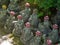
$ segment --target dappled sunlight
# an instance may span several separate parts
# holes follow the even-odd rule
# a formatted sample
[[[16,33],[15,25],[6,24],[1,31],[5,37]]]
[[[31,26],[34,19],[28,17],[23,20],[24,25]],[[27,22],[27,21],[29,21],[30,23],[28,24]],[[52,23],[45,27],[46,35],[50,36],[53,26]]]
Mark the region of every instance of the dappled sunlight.
[[[7,40],[4,41],[0,44],[3,45],[12,45],[14,44],[10,44],[12,43]]]
[[[9,37],[13,35],[9,34],[7,35],[5,35],[1,37],[0,41],[0,45],[13,45],[13,41],[14,37],[10,37],[12,38]]]

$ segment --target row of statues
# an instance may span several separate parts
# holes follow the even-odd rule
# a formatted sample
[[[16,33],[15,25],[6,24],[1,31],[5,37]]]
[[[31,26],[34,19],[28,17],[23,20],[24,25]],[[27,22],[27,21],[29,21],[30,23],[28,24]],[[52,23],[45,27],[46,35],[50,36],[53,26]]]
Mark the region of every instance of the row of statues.
[[[59,34],[58,30],[59,26],[55,23],[56,24],[52,24],[50,20],[49,22],[49,16],[44,16],[43,20],[44,18],[44,20],[42,23],[40,18],[38,18],[38,16],[37,11],[38,13],[37,9],[33,9],[33,13],[31,14],[30,4],[28,3],[25,4],[25,9],[21,11],[19,9],[18,7],[20,6],[16,5],[16,1],[15,3],[11,2],[10,1],[11,5],[10,3],[7,9],[3,9],[2,13],[1,14],[3,15],[0,15],[1,16],[3,17],[0,18],[0,20],[3,20],[1,22],[2,24],[5,29],[4,31],[7,33],[11,33],[15,36],[19,37],[21,41],[24,45],[60,45],[58,42],[60,41],[59,35],[57,34]],[[7,10],[6,11],[6,12],[3,11]],[[8,16],[7,14],[8,12]],[[4,7],[4,6],[3,5],[3,7]],[[18,16],[17,14],[18,13]],[[16,18],[17,18],[17,19],[16,20]],[[3,23],[3,21],[4,21],[4,22]],[[4,24],[5,25],[3,25],[3,24]],[[19,10],[19,11],[18,11],[18,10]]]

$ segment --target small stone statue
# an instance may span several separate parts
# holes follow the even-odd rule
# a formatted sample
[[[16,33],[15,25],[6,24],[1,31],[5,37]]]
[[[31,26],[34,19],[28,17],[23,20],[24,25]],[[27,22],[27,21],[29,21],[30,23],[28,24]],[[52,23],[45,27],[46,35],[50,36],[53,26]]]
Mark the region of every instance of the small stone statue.
[[[31,26],[29,22],[26,22],[25,27],[23,30],[23,34],[21,39],[22,41],[25,45],[29,45],[29,43],[32,37],[33,37],[33,33],[31,31]],[[22,38],[23,38],[23,39],[22,40]]]
[[[36,31],[36,35],[32,40],[31,38],[30,45],[41,45],[41,32],[40,31]]]
[[[45,15],[43,24],[45,28],[44,31],[44,32],[47,36],[51,31],[50,26],[51,28],[51,22],[50,24],[49,18],[50,17],[46,16]]]
[[[46,42],[47,44],[48,45],[52,45],[52,41],[49,39],[48,38]]]
[[[27,22],[30,16],[31,11],[30,6],[30,4],[28,3],[25,4],[25,9],[20,12],[20,13],[23,17],[24,22]]]
[[[13,33],[15,36],[19,36],[19,38],[22,32],[22,30],[24,26],[24,22],[21,15],[19,15],[17,16],[18,20],[14,25],[15,27],[13,31]]]
[[[38,22],[39,22],[37,14],[37,9],[34,9],[33,12],[34,13],[30,16],[29,21],[31,23],[32,27],[33,27],[37,28],[38,26]]]
[[[7,11],[6,8],[8,7],[6,5],[2,5],[2,9],[0,11],[0,23],[1,27],[4,27],[6,21],[8,17],[7,13],[6,15]]]
[[[14,23],[13,25],[12,21],[15,20],[15,15],[14,17],[15,13],[16,12],[12,11],[8,13],[10,13],[10,16],[7,20],[5,25],[5,29],[8,31],[5,33],[11,33],[14,28]]]
[[[58,26],[59,25],[55,24],[53,25],[53,29],[51,33],[50,33],[48,38],[53,41],[51,42],[54,43],[58,42],[59,38],[58,37]]]

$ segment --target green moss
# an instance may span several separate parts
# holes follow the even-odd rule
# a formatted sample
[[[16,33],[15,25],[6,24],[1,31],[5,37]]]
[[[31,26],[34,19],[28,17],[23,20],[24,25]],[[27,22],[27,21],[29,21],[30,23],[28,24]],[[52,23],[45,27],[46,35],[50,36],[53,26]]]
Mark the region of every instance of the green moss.
[[[23,45],[23,43],[21,42],[19,37],[15,37],[14,35],[14,43],[17,45]]]
[[[4,32],[4,28],[0,28],[0,35],[5,35],[7,33]]]

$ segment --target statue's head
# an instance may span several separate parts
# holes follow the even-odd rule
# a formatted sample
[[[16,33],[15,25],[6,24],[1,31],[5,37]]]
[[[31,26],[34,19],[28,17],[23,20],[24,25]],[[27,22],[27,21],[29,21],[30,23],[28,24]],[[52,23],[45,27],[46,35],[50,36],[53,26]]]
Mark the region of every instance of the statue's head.
[[[49,20],[49,16],[45,16],[44,19],[45,20]]]
[[[36,31],[36,36],[40,36],[41,34],[41,32],[40,31]]]
[[[51,45],[52,43],[53,42],[49,39],[47,39],[46,43],[47,41],[47,45]]]
[[[7,9],[7,6],[6,5],[2,5],[2,9]]]
[[[30,5],[31,4],[27,3],[26,2],[25,7],[30,7]]]
[[[27,28],[28,26],[28,29],[31,25],[30,22],[26,22],[25,24]]]
[[[58,25],[56,24],[54,24],[53,27],[53,29],[58,29]]]
[[[15,14],[15,12],[13,11],[8,12],[10,13],[10,15],[14,16]]]
[[[22,19],[22,15],[18,15],[17,17],[18,19]]]

